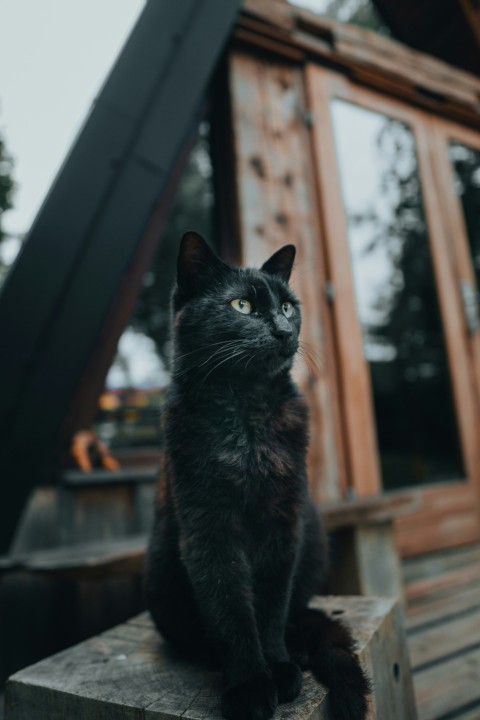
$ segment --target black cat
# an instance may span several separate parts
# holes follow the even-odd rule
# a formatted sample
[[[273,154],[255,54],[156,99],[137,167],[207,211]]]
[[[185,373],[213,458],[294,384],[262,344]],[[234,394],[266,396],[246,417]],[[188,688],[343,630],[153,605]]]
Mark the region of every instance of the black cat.
[[[225,686],[222,697],[222,714],[229,720],[265,720],[273,715],[278,702],[289,702],[299,695],[302,683],[301,668],[308,667],[329,690],[331,713],[338,720],[362,720],[366,715],[369,684],[352,651],[352,639],[347,629],[324,613],[306,609],[310,598],[323,587],[326,570],[326,544],[321,523],[308,496],[306,466],[308,436],[307,410],[290,375],[300,330],[300,306],[288,283],[295,255],[294,245],[283,246],[259,270],[230,267],[217,258],[199,235],[189,231],[182,239],[178,261],[177,285],[172,298],[174,352],[172,382],[163,418],[165,449],[156,514],[147,560],[147,595],[149,610],[160,632],[169,641],[188,650],[212,648],[223,669]]]

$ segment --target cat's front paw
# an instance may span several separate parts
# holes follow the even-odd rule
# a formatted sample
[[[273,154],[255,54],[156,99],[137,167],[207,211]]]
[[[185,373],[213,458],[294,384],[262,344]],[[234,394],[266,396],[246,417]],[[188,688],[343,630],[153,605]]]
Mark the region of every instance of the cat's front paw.
[[[226,689],[222,695],[222,716],[228,720],[267,720],[273,716],[278,703],[276,684],[268,675],[262,674],[242,683]]]
[[[289,702],[293,701],[299,694],[302,686],[303,679],[302,672],[297,664],[290,662],[278,662],[271,665],[273,679],[277,687],[278,699],[280,703]]]

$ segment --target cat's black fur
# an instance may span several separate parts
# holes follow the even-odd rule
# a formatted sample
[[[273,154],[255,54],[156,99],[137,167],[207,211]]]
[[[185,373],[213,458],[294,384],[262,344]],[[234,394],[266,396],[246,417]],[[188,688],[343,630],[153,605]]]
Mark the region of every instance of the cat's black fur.
[[[303,677],[299,666],[308,667],[330,690],[331,715],[337,720],[364,720],[369,684],[352,652],[352,638],[342,625],[325,614],[306,609],[309,600],[324,584],[326,569],[326,544],[320,520],[308,496],[306,470],[307,410],[290,375],[300,329],[300,306],[288,283],[296,249],[291,244],[280,249],[259,270],[230,267],[219,260],[197,234],[188,232],[182,240],[178,262],[177,285],[172,298],[174,355],[172,384],[164,413],[165,453],[157,509],[147,560],[147,594],[150,613],[164,638],[188,650],[211,648],[223,667],[225,685],[222,697],[222,713],[229,720],[265,720],[273,715],[278,702],[292,701],[300,692]],[[230,302],[239,298],[250,301],[251,314],[241,314]],[[284,302],[293,306],[294,314],[287,318],[283,309]]]

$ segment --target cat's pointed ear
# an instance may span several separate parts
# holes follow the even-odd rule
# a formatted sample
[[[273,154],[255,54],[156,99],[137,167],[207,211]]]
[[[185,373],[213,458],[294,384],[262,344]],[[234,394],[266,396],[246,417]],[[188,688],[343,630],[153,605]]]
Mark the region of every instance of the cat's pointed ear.
[[[266,272],[273,275],[277,275],[286,282],[289,280],[293,265],[296,253],[296,249],[294,245],[290,244],[281,248],[272,255],[263,265],[261,269]]]
[[[182,236],[177,263],[177,280],[178,286],[184,290],[191,288],[193,289],[199,287],[205,279],[211,276],[212,271],[219,270],[224,264],[210,249],[205,240],[197,233],[193,231],[188,231]]]

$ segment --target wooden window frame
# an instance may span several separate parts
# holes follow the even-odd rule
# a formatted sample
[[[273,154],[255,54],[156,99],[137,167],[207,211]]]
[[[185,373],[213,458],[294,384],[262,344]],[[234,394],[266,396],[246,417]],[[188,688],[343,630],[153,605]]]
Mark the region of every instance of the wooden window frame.
[[[478,540],[480,531],[479,510],[478,451],[472,446],[480,414],[480,340],[466,337],[460,319],[458,279],[472,274],[466,247],[451,247],[450,237],[458,235],[463,220],[457,197],[450,196],[448,202],[438,202],[442,183],[451,182],[451,170],[444,156],[442,174],[437,164],[438,148],[434,144],[434,123],[450,123],[462,140],[469,138],[474,146],[478,141],[480,78],[391,40],[288,4],[285,0],[245,0],[236,28],[232,49],[295,67],[304,75],[312,137],[312,151],[316,164],[316,199],[319,218],[319,241],[323,246],[324,280],[329,281],[335,275],[337,301],[341,288],[345,291],[350,310],[335,301],[325,320],[330,342],[329,379],[339,406],[334,409],[342,428],[336,437],[344,473],[339,485],[342,496],[350,492],[365,495],[381,492],[381,485],[372,410],[369,373],[362,359],[361,335],[354,308],[353,288],[346,237],[346,228],[328,106],[329,100],[328,87],[318,87],[316,98],[312,92],[311,74],[315,67],[333,82],[349,88],[349,98],[364,102],[372,109],[399,117],[414,129],[423,188],[423,198],[431,246],[441,251],[431,253],[436,283],[441,276],[446,282],[439,302],[442,322],[450,327],[447,347],[449,366],[454,366],[457,418],[458,398],[465,398],[466,410],[462,407],[459,431],[468,456],[464,461],[471,482],[424,487],[418,490],[420,510],[397,521],[397,539],[400,550],[406,555]],[[353,388],[340,380],[351,350],[350,359],[355,367]],[[459,362],[453,354],[451,338],[458,338],[462,350]],[[465,391],[473,385],[461,378],[475,375],[478,393]],[[336,192],[325,193],[331,183],[335,184]],[[343,327],[342,337],[335,331]],[[362,439],[356,435],[361,427]]]
[[[467,478],[458,483],[438,484],[418,488],[422,508],[397,522],[397,538],[400,549],[404,555],[479,539],[478,509],[480,493],[479,456],[476,439],[476,430],[479,426],[479,411],[473,386],[473,368],[469,358],[468,337],[459,318],[463,318],[458,282],[448,228],[445,222],[432,152],[435,145],[430,137],[432,118],[429,114],[351,82],[338,74],[310,64],[306,70],[306,81],[314,121],[313,140],[318,176],[319,206],[323,209],[331,277],[337,298],[333,308],[337,337],[338,359],[343,389],[341,393],[346,442],[352,486],[359,496],[381,490],[378,454],[374,432],[375,424],[368,367],[363,357],[362,338],[356,310],[346,226],[330,111],[331,99],[340,99],[403,121],[409,125],[414,135],[435,281],[447,352],[459,437]]]

